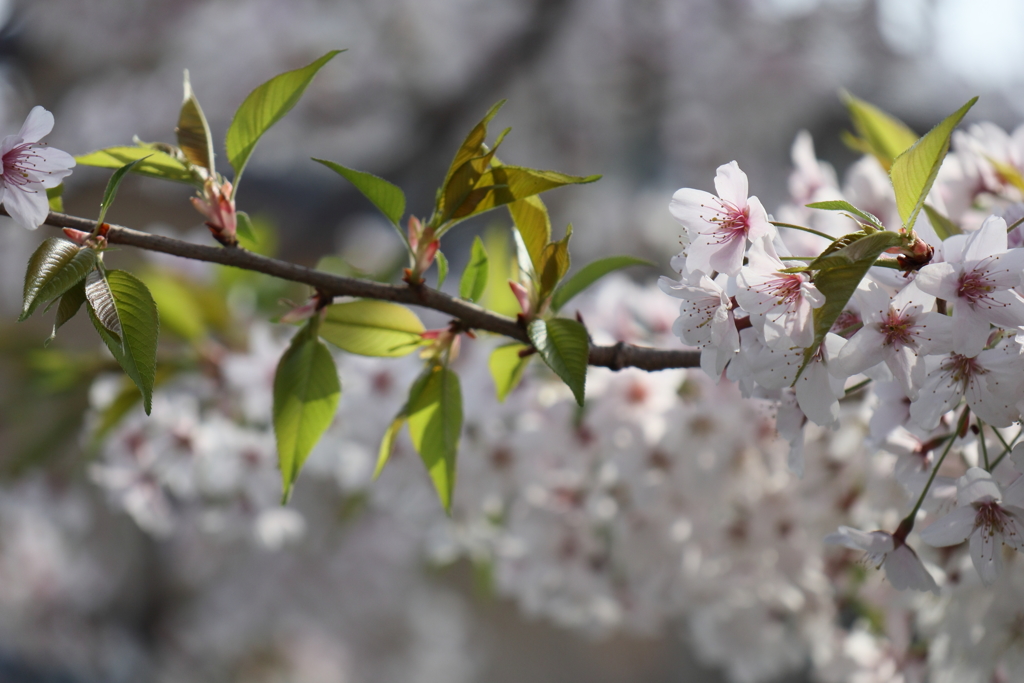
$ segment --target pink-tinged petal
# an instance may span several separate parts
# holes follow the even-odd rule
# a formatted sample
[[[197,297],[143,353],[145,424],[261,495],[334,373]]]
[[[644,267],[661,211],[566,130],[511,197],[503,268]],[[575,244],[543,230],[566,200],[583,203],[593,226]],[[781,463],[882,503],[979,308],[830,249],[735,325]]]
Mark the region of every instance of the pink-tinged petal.
[[[944,240],[937,251],[936,257],[941,256],[941,261],[952,264],[959,264],[963,262],[963,254],[968,236],[963,233],[958,235],[954,235]]]
[[[921,540],[927,544],[936,547],[944,547],[957,545],[967,540],[974,528],[976,513],[974,509],[969,507],[959,507],[934,522],[921,532]]]
[[[951,317],[930,311],[921,317],[913,333],[919,345],[921,354],[947,353],[953,350],[952,342],[953,322]]]
[[[1010,505],[1004,505],[1002,508],[1005,514],[1003,526],[1003,542],[1018,551],[1024,551],[1024,511],[1021,507]]]
[[[908,313],[912,312],[916,315],[932,310],[935,304],[935,297],[921,290],[915,281],[913,281],[902,289],[893,297],[891,305],[895,310]]]
[[[868,325],[858,330],[842,349],[836,359],[829,364],[829,370],[834,376],[846,378],[864,371],[878,364],[884,360],[880,352],[885,336],[873,325]]]
[[[909,346],[904,346],[897,348],[890,346],[883,349],[886,364],[893,376],[900,384],[906,394],[912,401],[918,398],[920,386],[924,383],[925,371],[923,359]]]
[[[35,158],[30,175],[43,184],[46,189],[58,186],[66,176],[70,175],[76,164],[74,157],[63,151],[48,147],[36,147],[33,151]]]
[[[746,175],[739,167],[735,160],[718,167],[715,179],[715,185],[718,196],[737,207],[742,208],[747,205],[748,193],[748,180]]]
[[[978,230],[968,236],[963,253],[963,261],[967,263],[1005,252],[1007,248],[1007,226],[1003,218],[996,216],[989,216]]]
[[[776,227],[769,222],[767,212],[758,198],[755,196],[748,199],[748,238],[752,240],[765,237],[773,240],[777,233]]]
[[[1015,248],[980,262],[975,266],[982,274],[988,284],[999,289],[1003,289],[1020,286],[1021,282],[1021,276],[1024,271],[1024,248]]]
[[[819,308],[825,304],[826,298],[814,284],[808,281],[801,285],[801,289],[802,295],[812,308]]]
[[[895,546],[892,536],[886,532],[878,531],[866,532],[847,526],[840,526],[836,532],[827,535],[824,539],[824,544],[839,545],[850,549],[863,551],[873,554],[886,553],[892,551]]]
[[[979,527],[970,535],[970,553],[975,567],[984,585],[992,585],[998,577],[1002,569],[1002,535],[986,527]]]
[[[727,241],[721,244],[718,249],[710,255],[708,262],[712,269],[728,275],[736,275],[742,266],[743,257],[746,245],[746,240],[742,237],[738,237]]]
[[[41,185],[26,184],[18,187],[9,187],[3,199],[3,204],[14,221],[20,225],[30,230],[34,230],[45,221],[49,213],[49,206],[45,191]]]
[[[1024,299],[1015,291],[1007,289],[994,292],[988,296],[988,300],[975,309],[989,322],[998,326],[1011,329],[1024,325]]]
[[[990,500],[1000,500],[1002,496],[1001,490],[990,473],[979,467],[972,467],[962,476],[958,480],[957,502],[959,506],[967,506],[977,501]]]
[[[707,222],[703,217],[711,214],[712,210],[704,207],[718,207],[718,201],[714,196],[707,192],[691,188],[682,188],[674,193],[669,205],[669,209],[674,218],[678,221],[692,234],[705,227]]]
[[[956,283],[959,271],[952,263],[934,263],[921,268],[914,282],[923,291],[936,297],[952,301],[957,299],[957,287]]]
[[[901,545],[886,556],[883,566],[887,577],[892,586],[897,590],[909,589],[931,592],[938,595],[939,589],[933,578],[925,568],[913,549],[906,545]]]
[[[716,269],[711,265],[711,258],[714,252],[714,248],[718,246],[715,235],[702,233],[696,236],[691,244],[687,255],[686,266],[687,272],[695,273],[709,274]]]
[[[43,137],[51,132],[54,124],[54,118],[52,114],[41,106],[35,106],[30,112],[23,125],[18,135],[23,141],[32,143],[37,142]]]
[[[0,142],[0,157],[7,154],[9,152],[15,147],[25,142],[18,136],[14,135],[7,135]],[[2,162],[0,162],[0,172],[3,172]]]
[[[952,317],[952,343],[954,352],[970,357],[978,355],[984,348],[988,340],[990,332],[990,324],[983,314],[972,308],[964,301],[955,302]]]
[[[1016,404],[1020,397],[1011,393],[999,385],[997,375],[990,374],[972,377],[966,388],[965,398],[972,411],[976,413],[978,417],[994,427],[1007,427],[1018,420],[1020,416],[1020,412]]]

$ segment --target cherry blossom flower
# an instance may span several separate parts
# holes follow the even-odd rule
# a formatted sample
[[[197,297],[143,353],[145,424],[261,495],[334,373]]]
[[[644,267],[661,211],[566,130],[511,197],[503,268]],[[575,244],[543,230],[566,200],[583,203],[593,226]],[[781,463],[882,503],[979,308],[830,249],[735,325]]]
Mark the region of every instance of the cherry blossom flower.
[[[953,304],[953,351],[968,356],[974,356],[984,348],[989,337],[989,323],[1006,328],[1024,327],[1024,298],[1012,288],[1021,286],[1021,275],[1024,270],[1024,249],[1007,250],[1007,225],[1001,217],[991,216],[984,223],[981,228],[962,241],[962,250],[958,249],[961,240],[948,239],[943,246],[944,262],[927,265],[919,271],[916,282],[920,289]]]
[[[776,231],[769,222],[767,214],[758,197],[747,197],[748,185],[747,176],[734,161],[718,167],[715,183],[718,196],[691,188],[680,189],[673,196],[669,207],[672,214],[686,229],[690,238],[686,267],[692,271],[700,271],[709,274],[716,270],[734,276],[741,268],[747,239],[754,240],[766,235],[773,237]]]
[[[813,283],[808,273],[793,273],[781,272],[789,268],[779,258],[769,236],[756,239],[748,253],[748,264],[740,270],[737,280],[740,286],[736,294],[737,303],[750,314],[752,324],[761,331],[768,346],[778,348],[795,346],[806,347],[812,344],[814,337],[812,309],[824,305],[825,298]]]
[[[968,470],[957,482],[957,508],[933,523],[920,534],[923,542],[936,547],[954,546],[970,539],[970,554],[975,567],[984,583],[990,586],[1000,574],[1003,562],[1001,547],[1004,543],[1019,551],[1024,550],[1024,480],[1019,479],[1003,493],[991,474],[980,468],[975,467]]]
[[[717,379],[721,374],[731,356],[739,350],[739,336],[733,316],[730,298],[721,286],[706,275],[696,272],[689,279],[697,284],[690,284],[684,280],[679,282],[663,277],[659,280],[659,285],[664,292],[683,301],[680,307],[680,315],[673,325],[673,332],[685,343],[702,349],[717,352],[709,355],[710,363],[706,367],[702,356],[702,366],[708,374]]]
[[[925,293],[912,283],[905,287],[891,299],[888,293],[872,282],[867,288],[857,292],[864,326],[852,336],[829,369],[838,375],[845,377],[860,373],[884,361],[909,398],[916,400],[919,388],[925,379],[924,356],[935,346],[948,346],[953,324],[948,316],[930,312],[934,304],[934,296]]]
[[[916,401],[910,407],[912,421],[926,430],[934,429],[942,415],[958,405],[962,397],[966,397],[967,404],[975,414],[989,424],[1000,427],[1008,426],[1020,418],[1018,377],[1024,370],[1024,359],[1019,352],[1019,346],[1014,343],[1005,343],[995,348],[985,350],[975,356],[969,356],[953,353],[943,356],[929,356],[926,362],[926,380]]]
[[[835,426],[839,417],[839,399],[844,396],[844,380],[829,372],[828,366],[840,352],[846,341],[837,335],[829,333],[812,355],[797,379],[803,360],[804,349],[797,348],[781,352],[764,346],[751,362],[755,381],[766,389],[782,389],[793,385],[799,407],[810,421],[821,426]]]
[[[50,210],[45,190],[58,186],[76,164],[74,158],[66,152],[51,148],[39,141],[52,130],[54,123],[53,115],[41,106],[36,106],[30,112],[18,134],[4,137],[0,144],[0,197],[11,218],[20,225],[30,230],[34,230],[45,221]]]
[[[913,549],[903,541],[895,538],[892,534],[882,531],[865,532],[846,526],[840,526],[837,532],[832,533],[825,537],[824,542],[866,552],[866,561],[876,568],[884,568],[886,576],[894,588],[898,590],[911,589],[939,593],[938,586]]]

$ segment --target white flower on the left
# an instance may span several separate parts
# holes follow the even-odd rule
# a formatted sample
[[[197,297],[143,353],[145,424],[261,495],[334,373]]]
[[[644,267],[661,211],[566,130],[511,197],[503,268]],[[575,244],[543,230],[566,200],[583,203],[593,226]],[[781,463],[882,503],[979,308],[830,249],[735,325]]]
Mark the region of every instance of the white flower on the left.
[[[47,146],[39,141],[53,129],[54,116],[41,106],[36,106],[30,112],[18,134],[4,137],[0,144],[0,200],[13,220],[27,229],[34,230],[45,221],[50,210],[46,190],[58,186],[76,164],[74,158],[68,153]]]

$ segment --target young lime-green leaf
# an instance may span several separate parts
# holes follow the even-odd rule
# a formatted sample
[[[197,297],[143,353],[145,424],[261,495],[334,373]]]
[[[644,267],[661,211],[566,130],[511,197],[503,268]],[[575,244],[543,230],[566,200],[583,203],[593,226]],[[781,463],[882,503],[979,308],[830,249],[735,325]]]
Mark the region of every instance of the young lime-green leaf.
[[[41,244],[29,259],[24,282],[23,305],[19,321],[23,321],[28,318],[40,303],[57,298],[84,278],[96,263],[96,255],[94,250],[80,247],[67,240],[55,237],[49,237]]]
[[[53,212],[64,212],[63,200],[62,197],[64,190],[64,185],[62,182],[60,185],[46,190],[49,208]]]
[[[80,281],[64,293],[61,297],[58,304],[55,322],[51,335],[44,342],[44,346],[48,346],[56,336],[58,329],[75,316],[82,305],[86,300],[84,281]]]
[[[442,364],[434,364],[419,395],[407,405],[409,431],[412,443],[421,457],[434,485],[444,509],[450,513],[456,475],[456,458],[463,418],[461,393],[458,376]]]
[[[840,200],[825,201],[812,203],[805,205],[808,208],[823,210],[839,211],[852,215],[849,216],[860,223],[866,224],[879,230],[885,230],[885,227],[879,219],[871,213],[863,211],[854,206],[848,202]]]
[[[78,164],[89,166],[116,169],[121,168],[134,161],[139,161],[138,165],[131,168],[132,172],[142,175],[196,185],[200,184],[194,175],[181,161],[166,153],[149,147],[139,146],[119,146],[103,149],[75,157]]]
[[[589,361],[589,339],[585,327],[577,321],[563,318],[556,318],[548,320],[535,320],[529,325],[528,332],[531,341],[544,361],[566,384],[571,390],[578,404],[583,407],[587,369]]]
[[[255,245],[260,242],[253,227],[251,219],[247,212],[239,211],[236,214],[236,232],[245,247],[245,243]]]
[[[520,234],[534,270],[539,272],[544,248],[551,240],[551,225],[549,215],[545,205],[539,196],[534,195],[517,200],[508,204],[510,214],[516,228]]]
[[[187,341],[197,341],[205,336],[207,330],[202,308],[191,290],[177,277],[165,271],[152,270],[143,274],[142,280],[147,285],[160,313],[161,324],[166,330]]]
[[[228,159],[235,172],[234,187],[236,192],[242,174],[255,147],[262,136],[294,107],[319,70],[343,50],[332,50],[307,66],[278,75],[259,86],[248,95],[236,112],[228,129],[225,144]]]
[[[98,312],[89,290],[90,283],[86,282],[86,295],[89,302],[89,314],[94,326],[118,363],[139,389],[143,397],[146,414],[150,414],[152,406],[152,393],[156,375],[156,354],[159,329],[159,319],[156,305],[146,286],[131,274],[120,270],[106,272],[105,283],[113,299],[116,315],[121,330],[120,339],[107,328],[110,317],[103,304]],[[99,316],[107,318],[104,322]]]
[[[584,176],[573,176],[556,172],[503,165],[493,167],[479,178],[476,187],[467,197],[463,203],[449,215],[454,219],[460,219],[479,214],[552,189],[570,184],[582,184],[594,182],[602,177],[600,175]]]
[[[495,384],[496,394],[499,402],[503,402],[511,391],[518,385],[522,378],[524,371],[530,360],[529,356],[524,357],[519,354],[530,348],[526,344],[512,343],[495,348],[489,357],[488,366]]]
[[[942,240],[944,240],[953,235],[962,233],[961,229],[948,218],[926,203],[923,208],[936,235]]]
[[[518,303],[507,282],[513,277],[512,271],[515,266],[515,260],[510,252],[509,231],[505,228],[493,225],[484,232],[484,243],[489,257],[488,280],[481,303],[485,308],[503,315],[514,316],[519,310]]]
[[[472,158],[480,157],[486,153],[483,146],[487,135],[487,126],[504,104],[506,100],[503,99],[492,106],[479,123],[475,125],[463,142],[456,154],[446,174],[442,188],[447,188],[454,173]],[[439,209],[443,209],[443,190],[439,197]]]
[[[214,177],[214,152],[212,138],[207,120],[191,87],[188,70],[184,70],[184,96],[176,129],[178,145],[184,155],[192,165],[206,169],[210,177]]]
[[[438,273],[438,277],[436,287],[437,289],[441,289],[447,277],[449,270],[449,264],[446,256],[441,251],[437,251],[435,257],[437,263]]]
[[[284,501],[289,498],[295,481],[304,462],[334,418],[339,400],[341,388],[336,366],[330,352],[317,336],[314,325],[308,323],[294,337],[278,364],[273,384],[273,421],[279,459]]]
[[[521,284],[526,284],[529,282],[537,282],[538,278],[537,276],[538,268],[543,266],[544,262],[544,254],[542,250],[536,267],[534,263],[527,246],[520,232],[514,226],[512,230],[514,244],[516,252],[516,262],[518,266],[517,281]]]
[[[647,260],[629,256],[614,256],[597,260],[585,266],[562,284],[556,288],[551,301],[552,310],[556,312],[572,298],[606,275],[614,271],[632,266],[653,266],[654,264]]]
[[[901,234],[893,231],[879,231],[870,233],[859,232],[850,234],[838,239],[817,258],[807,265],[809,270],[819,271],[838,266],[844,266],[867,259],[871,259],[872,263],[887,249],[901,245],[904,239]],[[835,245],[840,248],[832,249]]]
[[[541,301],[550,294],[569,270],[571,263],[568,246],[572,233],[572,226],[569,225],[562,240],[548,244],[545,248],[542,257],[542,265],[539,273],[540,295]]]
[[[430,363],[421,372],[411,386],[405,403],[390,425],[383,438],[378,454],[378,459],[373,477],[375,479],[379,476],[390,457],[394,447],[394,443],[409,414],[410,406],[416,403],[433,375],[434,364]]]
[[[358,190],[386,217],[398,228],[405,213],[406,199],[402,190],[393,184],[375,175],[365,172],[357,171],[323,159],[312,158],[317,162],[336,172],[351,183]]]
[[[474,302],[480,299],[487,285],[488,279],[488,256],[482,241],[478,235],[474,240],[472,245],[470,259],[461,277],[459,291],[460,297]]]
[[[894,159],[912,146],[918,139],[917,134],[901,121],[871,104],[844,92],[842,96],[850,114],[855,129],[860,136],[844,135],[844,141],[855,150],[875,156],[886,170],[889,170]]]
[[[423,324],[412,310],[398,304],[373,300],[362,300],[352,302],[329,305],[319,331],[320,336],[327,341],[350,353],[369,356],[396,357],[406,355],[415,349],[422,341],[421,333],[425,331]]]
[[[906,229],[911,230],[936,177],[943,160],[949,149],[952,132],[978,98],[974,97],[963,106],[936,126],[909,149],[894,160],[890,172],[890,176],[895,192],[898,211]]]
[[[490,187],[483,187],[480,180],[485,171],[492,161],[500,144],[511,129],[507,129],[500,134],[493,147],[489,150],[481,143],[480,155],[471,157],[449,174],[439,196],[438,212],[442,224],[452,218],[459,218],[471,215],[478,203],[486,197]]]
[[[135,166],[144,161],[147,157],[134,160],[115,170],[108,181],[100,206],[100,211],[96,222],[101,225],[104,221],[105,217],[116,196],[119,186],[124,178]]]

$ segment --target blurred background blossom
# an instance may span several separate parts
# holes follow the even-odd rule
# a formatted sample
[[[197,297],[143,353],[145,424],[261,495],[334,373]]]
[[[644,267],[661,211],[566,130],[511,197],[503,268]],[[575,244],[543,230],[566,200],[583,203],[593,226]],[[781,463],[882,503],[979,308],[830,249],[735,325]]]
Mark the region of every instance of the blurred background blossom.
[[[468,348],[461,367],[468,411],[455,515],[445,519],[408,446],[372,486],[369,477],[378,441],[416,370],[414,362],[342,358],[343,408],[307,467],[292,507],[278,508],[268,397],[274,363],[287,340],[261,320],[282,312],[275,300],[294,291],[208,268],[120,252],[111,256],[200,284],[228,300],[217,347],[205,347],[158,391],[152,419],[130,411],[115,427],[102,425],[121,389],[87,328],[70,325],[57,353],[38,354],[46,323],[0,324],[0,444],[5,481],[0,492],[0,681],[287,681],[291,682],[648,681],[893,680],[901,634],[895,617],[885,640],[834,605],[832,569],[821,562],[820,538],[838,524],[881,525],[867,510],[892,510],[886,500],[834,511],[830,497],[884,475],[886,461],[867,461],[861,448],[865,424],[811,438],[808,473],[799,485],[784,472],[785,456],[755,406],[686,373],[592,373],[593,413],[576,427],[568,396],[543,376],[531,377],[505,407],[495,403],[479,349]],[[366,271],[386,271],[398,242],[364,200],[308,158],[326,158],[383,176],[406,189],[410,210],[423,216],[462,136],[497,99],[510,100],[494,123],[514,128],[501,153],[505,161],[578,174],[603,173],[598,185],[562,189],[546,198],[555,223],[573,223],[576,263],[612,253],[636,253],[666,267],[681,233],[665,208],[673,189],[710,186],[716,166],[736,158],[769,210],[787,199],[791,144],[800,129],[812,132],[818,155],[842,170],[856,159],[838,140],[847,118],[837,95],[841,87],[892,112],[922,132],[973,94],[982,95],[968,121],[989,120],[1012,130],[1024,116],[1024,6],[1013,0],[455,0],[0,0],[0,126],[12,133],[35,103],[56,113],[52,145],[76,154],[132,140],[172,140],[185,69],[219,140],[235,108],[255,85],[337,47],[349,49],[322,71],[297,108],[265,137],[254,156],[238,204],[276,229],[279,254],[307,264],[333,252]],[[616,278],[578,305],[597,337],[667,344],[675,307],[649,286]],[[142,229],[198,237],[187,189],[135,177],[126,182],[110,219]],[[0,219],[0,310],[13,322],[26,258],[41,238]],[[106,173],[80,167],[67,185],[68,212],[94,216]],[[458,273],[472,235],[506,224],[490,215],[467,224],[449,254]]]

